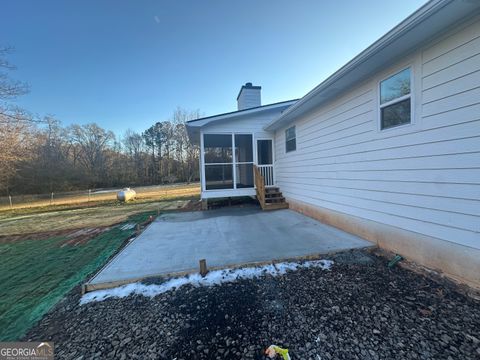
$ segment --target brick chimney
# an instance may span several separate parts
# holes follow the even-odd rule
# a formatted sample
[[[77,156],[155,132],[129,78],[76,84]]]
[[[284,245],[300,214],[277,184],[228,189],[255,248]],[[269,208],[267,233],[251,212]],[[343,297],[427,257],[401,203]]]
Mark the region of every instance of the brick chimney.
[[[237,104],[238,110],[243,110],[255,107],[261,106],[261,86],[254,86],[249,82],[242,86],[239,93],[237,97]]]

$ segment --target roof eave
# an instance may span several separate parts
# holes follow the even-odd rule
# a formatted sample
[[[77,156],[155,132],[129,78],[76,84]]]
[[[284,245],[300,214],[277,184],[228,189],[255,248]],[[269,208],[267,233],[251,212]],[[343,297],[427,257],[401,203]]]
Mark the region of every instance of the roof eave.
[[[347,75],[350,74],[361,65],[365,63],[386,48],[402,38],[403,36],[440,10],[454,2],[456,0],[432,0],[424,5],[383,36],[338,70],[309,92],[296,103],[288,109],[277,119],[273,121],[265,127],[266,130],[271,131],[275,130],[287,124],[293,119],[301,113],[303,108],[322,93],[326,93],[329,88]],[[336,96],[345,89],[335,89],[336,91],[332,92],[330,96],[324,96],[319,103],[322,103]],[[411,45],[411,49],[418,47],[420,43]],[[476,7],[472,3],[471,7]],[[452,22],[456,21],[452,18]]]
[[[235,120],[235,119],[251,115],[257,113],[274,110],[280,108],[292,106],[299,99],[294,99],[292,100],[284,101],[248,109],[222,114],[201,118],[186,122],[187,133],[191,142],[195,144],[199,144],[199,139],[200,129],[214,122],[224,121],[229,120]]]

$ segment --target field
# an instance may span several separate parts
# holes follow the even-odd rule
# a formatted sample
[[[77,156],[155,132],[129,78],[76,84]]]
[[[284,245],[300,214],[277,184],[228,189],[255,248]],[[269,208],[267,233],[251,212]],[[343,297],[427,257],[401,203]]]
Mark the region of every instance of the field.
[[[2,288],[0,295],[0,341],[18,339],[53,306],[70,291],[98,269],[125,244],[154,217],[161,212],[189,209],[198,205],[198,185],[171,188],[147,192],[138,200],[127,204],[121,204],[109,198],[94,202],[65,204],[50,206],[38,206],[0,212],[0,281]]]
[[[93,191],[81,191],[58,193],[50,194],[28,195],[20,195],[11,197],[12,202],[11,206],[9,197],[0,197],[0,212],[7,210],[14,210],[30,208],[59,207],[83,206],[91,204],[97,204],[100,202],[109,202],[116,201],[116,194],[119,189],[104,189]],[[172,185],[152,186],[134,187],[137,194],[137,200],[144,202],[146,201],[166,199],[174,197],[189,197],[199,195],[200,186],[197,182],[193,184],[180,184]]]

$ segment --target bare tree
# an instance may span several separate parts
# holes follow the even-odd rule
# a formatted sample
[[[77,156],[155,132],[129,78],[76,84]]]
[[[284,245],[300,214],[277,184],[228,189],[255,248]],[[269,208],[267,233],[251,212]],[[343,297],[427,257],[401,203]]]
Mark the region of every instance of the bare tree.
[[[7,60],[6,56],[12,52],[14,48],[8,47],[0,47],[0,121],[1,123],[31,120],[31,118],[28,113],[13,104],[12,101],[22,95],[26,94],[29,89],[27,84],[10,78],[9,73],[17,68]]]
[[[123,139],[123,144],[126,152],[130,159],[130,166],[133,170],[133,174],[134,180],[137,183],[143,180],[144,182],[146,178],[144,162],[145,153],[145,143],[143,138],[140,134],[128,129],[125,133]]]
[[[171,119],[157,122],[141,134],[128,130],[121,141],[117,141],[113,133],[93,123],[85,125],[74,124],[67,128],[62,127],[60,122],[50,115],[46,116],[42,119],[35,119],[26,111],[15,105],[15,101],[18,97],[27,93],[29,89],[27,84],[13,79],[9,76],[16,68],[6,58],[14,49],[7,47],[0,47],[0,192],[5,194],[11,191],[19,193],[45,192],[67,190],[97,186],[111,186],[141,184],[151,184],[180,181],[190,181],[198,177],[198,148],[189,143],[185,124],[188,120],[200,117],[198,111],[191,112],[181,108],[176,109]]]
[[[0,47],[0,187],[8,192],[10,182],[17,172],[19,161],[28,159],[27,153],[30,143],[29,133],[31,124],[24,121],[29,119],[26,112],[16,106],[12,103],[17,97],[24,94],[29,90],[26,84],[13,80],[9,76],[9,72],[16,68],[6,60],[6,55],[10,53],[13,49],[6,47]]]
[[[79,146],[79,159],[86,171],[92,185],[95,185],[100,182],[101,178],[106,175],[106,151],[114,138],[113,132],[105,130],[94,123],[82,125],[72,125],[69,130],[72,140]]]
[[[32,151],[33,139],[31,135],[33,132],[33,125],[27,122],[15,122],[1,114],[0,115],[0,188],[4,191],[8,193],[11,186],[12,179],[14,178],[22,164],[28,161],[32,155]]]
[[[188,111],[178,106],[173,115],[172,121],[175,127],[175,138],[177,158],[181,165],[184,181],[190,182],[199,176],[199,150],[198,146],[194,145],[189,141],[186,126],[186,121],[197,119],[201,117],[200,110]]]

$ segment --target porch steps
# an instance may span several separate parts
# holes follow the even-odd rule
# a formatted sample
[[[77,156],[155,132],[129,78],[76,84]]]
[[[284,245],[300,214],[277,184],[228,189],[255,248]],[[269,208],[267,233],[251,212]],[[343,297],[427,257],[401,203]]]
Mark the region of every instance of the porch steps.
[[[265,211],[283,209],[288,209],[289,206],[288,203],[285,202],[281,203],[270,203],[272,204],[266,203],[262,209]]]
[[[280,191],[278,187],[267,187],[269,188],[265,188],[265,205],[262,210],[268,210],[281,209],[288,208],[288,203],[286,203],[285,199]]]
[[[270,210],[285,209],[289,207],[284,196],[278,187],[265,187],[264,179],[261,173],[256,166],[254,166],[255,180],[257,198],[263,210]]]
[[[278,188],[266,188],[265,195],[265,201],[271,203],[275,203],[285,201],[285,198],[284,198],[282,193],[280,192]]]

